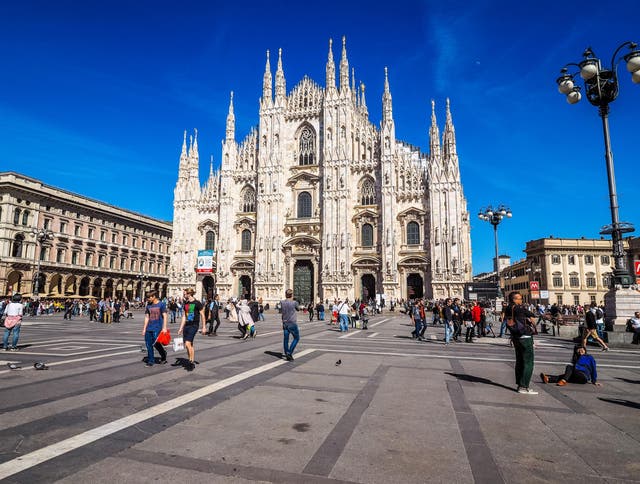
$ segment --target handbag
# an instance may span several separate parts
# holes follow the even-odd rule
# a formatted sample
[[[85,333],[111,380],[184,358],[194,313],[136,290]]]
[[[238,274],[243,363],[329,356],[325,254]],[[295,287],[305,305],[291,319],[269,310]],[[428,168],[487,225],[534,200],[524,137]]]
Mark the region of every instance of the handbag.
[[[156,343],[159,343],[165,346],[169,345],[171,342],[171,337],[170,332],[168,329],[164,332],[160,332],[156,340]]]
[[[179,336],[180,337],[175,337],[173,340],[173,348],[174,352],[180,351],[184,349],[184,342],[183,337]]]

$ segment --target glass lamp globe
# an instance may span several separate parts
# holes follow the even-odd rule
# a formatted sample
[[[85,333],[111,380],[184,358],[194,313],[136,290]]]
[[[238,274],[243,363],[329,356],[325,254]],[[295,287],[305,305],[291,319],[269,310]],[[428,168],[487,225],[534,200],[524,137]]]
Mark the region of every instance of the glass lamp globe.
[[[486,215],[489,217],[492,217],[494,213],[493,210],[489,209],[486,211]]]
[[[640,84],[640,69],[632,74],[632,82],[638,84]]]
[[[507,218],[511,218],[512,216],[512,212],[510,211],[509,210],[506,214]]]
[[[559,92],[566,95],[572,91],[574,87],[574,82],[570,79],[564,79],[558,83],[558,88]]]
[[[579,91],[573,91],[567,95],[567,102],[570,104],[574,104],[578,103],[581,99],[581,95]]]
[[[581,68],[580,75],[583,79],[588,80],[594,77],[598,72],[598,67],[595,61],[587,61],[581,64]]]
[[[626,66],[628,71],[634,73],[640,70],[640,51],[634,52],[626,56],[625,59],[627,63]]]

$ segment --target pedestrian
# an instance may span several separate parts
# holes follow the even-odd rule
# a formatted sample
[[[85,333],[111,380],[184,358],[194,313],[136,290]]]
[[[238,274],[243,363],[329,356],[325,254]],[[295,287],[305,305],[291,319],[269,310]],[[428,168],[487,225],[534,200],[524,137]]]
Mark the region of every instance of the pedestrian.
[[[589,336],[591,337],[601,345],[603,351],[607,351],[610,349],[608,347],[600,337],[597,331],[597,320],[602,318],[598,318],[597,311],[600,311],[595,302],[590,304],[590,309],[587,310],[585,314],[585,324],[586,328],[582,340],[582,346],[586,348]]]
[[[309,320],[309,322],[311,322],[313,321],[314,313],[314,305],[312,301],[308,304],[307,308]]]
[[[534,395],[539,393],[529,387],[534,365],[533,328],[535,315],[522,305],[522,296],[517,291],[513,291],[508,295],[509,304],[505,310],[506,323],[510,331],[515,351],[516,362],[515,363],[515,374],[517,389],[517,393]]]
[[[465,340],[466,343],[473,343],[473,337],[475,329],[475,324],[473,320],[473,316],[471,311],[469,307],[465,305],[462,310],[462,318],[464,325],[466,329]]]
[[[217,330],[220,324],[220,320],[219,315],[220,308],[219,295],[215,294],[210,304],[210,312],[209,325],[207,335],[210,336],[217,336]]]
[[[162,344],[157,341],[159,334],[167,331],[167,309],[165,303],[159,300],[157,296],[157,291],[153,290],[148,292],[147,297],[147,305],[145,309],[145,315],[142,333],[145,339],[145,343],[147,350],[147,355],[146,366],[151,368],[155,363],[154,348],[157,349],[160,355],[160,364],[166,364],[167,353]]]
[[[110,298],[106,298],[105,302],[104,303],[103,322],[106,324],[111,324],[112,322],[112,303]]]
[[[453,316],[454,331],[453,336],[454,341],[458,342],[458,338],[461,334],[462,324],[463,324],[462,319],[462,312],[459,298],[454,298],[452,306]]]
[[[484,323],[483,319],[484,312],[482,308],[475,300],[471,309],[471,316],[477,331],[477,336],[480,337],[484,336]]]
[[[21,301],[22,297],[20,293],[15,293],[11,298],[11,302],[7,304],[4,309],[4,324],[5,330],[3,338],[3,349],[6,351],[18,351],[18,343],[24,311],[24,306]],[[12,343],[9,347],[9,338],[12,333]]]
[[[251,335],[254,324],[253,319],[251,315],[251,309],[246,299],[242,299],[239,303],[238,308],[238,322],[239,326],[242,330],[242,339],[245,340]]]
[[[411,312],[411,318],[414,325],[414,329],[412,332],[412,337],[418,341],[423,341],[424,339],[421,335],[422,326],[423,322],[422,316],[420,312],[420,306],[422,303],[421,299],[418,298],[414,303]]]
[[[443,317],[445,333],[445,345],[448,345],[454,332],[454,324],[453,320],[454,314],[452,307],[452,299],[448,297],[445,301],[445,305],[443,309]]]
[[[67,320],[65,319],[71,320],[72,318],[72,314],[73,304],[71,300],[70,299],[66,299],[64,303],[64,312],[63,319]]]
[[[189,360],[185,367],[189,371],[195,370],[195,350],[193,345],[195,336],[201,323],[202,325],[202,334],[206,334],[204,308],[201,302],[194,298],[195,291],[190,288],[184,291],[185,298],[181,323],[178,333],[183,335],[185,348],[186,348]]]
[[[260,297],[258,301],[258,320],[261,321],[265,321],[264,313],[265,307],[263,303],[263,299]]]
[[[597,380],[597,374],[596,361],[592,356],[587,354],[586,347],[579,345],[574,348],[572,364],[565,367],[565,372],[560,375],[548,375],[544,373],[540,374],[541,378],[544,383],[555,383],[559,386],[564,386],[568,383],[584,384],[589,383],[598,386],[602,386]]]
[[[324,321],[325,317],[325,308],[321,300],[320,300],[316,306],[316,310],[318,314],[318,319],[322,321]]]
[[[169,302],[169,306],[168,307],[170,319],[170,324],[172,324],[176,322],[177,305],[175,298],[171,298]]]
[[[345,301],[343,302],[338,301],[338,307],[337,309],[339,318],[340,326],[340,332],[348,332],[349,326],[349,308],[348,299],[345,298]]]
[[[297,313],[299,310],[299,303],[293,299],[293,289],[287,289],[285,293],[286,299],[280,302],[283,328],[283,335],[284,357],[289,361],[294,361],[293,353],[299,341],[299,329],[297,323]],[[289,339],[291,335],[294,338],[289,346]]]
[[[120,323],[121,311],[122,306],[120,300],[116,298],[113,304],[113,322],[116,323]]]

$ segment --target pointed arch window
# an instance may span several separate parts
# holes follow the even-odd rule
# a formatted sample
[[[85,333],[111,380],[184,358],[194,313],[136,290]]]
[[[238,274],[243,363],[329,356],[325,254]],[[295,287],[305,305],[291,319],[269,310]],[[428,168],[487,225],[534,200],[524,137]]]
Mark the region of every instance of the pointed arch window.
[[[374,205],[376,202],[376,198],[374,180],[367,178],[362,181],[360,193],[361,205]]]
[[[312,215],[312,198],[309,192],[302,192],[298,195],[297,212],[297,218],[310,218]]]
[[[305,126],[302,130],[300,134],[299,149],[299,165],[311,165],[315,164],[315,135],[309,127]]]
[[[246,229],[242,231],[241,236],[241,250],[244,251],[251,251],[251,245],[252,247],[251,241],[252,235],[250,230]]]
[[[241,198],[241,212],[255,212],[255,208],[256,198],[255,192],[252,187],[247,187],[242,191]]]
[[[361,231],[361,243],[363,247],[373,247],[373,226],[367,223],[362,226]]]
[[[13,243],[12,252],[12,257],[20,258],[22,257],[24,240],[24,236],[21,234],[17,234],[14,239]]]
[[[212,231],[207,231],[205,237],[205,250],[214,250],[215,246],[215,233]]]
[[[407,224],[406,234],[407,238],[407,245],[420,245],[420,227],[418,223],[414,221],[412,221]]]

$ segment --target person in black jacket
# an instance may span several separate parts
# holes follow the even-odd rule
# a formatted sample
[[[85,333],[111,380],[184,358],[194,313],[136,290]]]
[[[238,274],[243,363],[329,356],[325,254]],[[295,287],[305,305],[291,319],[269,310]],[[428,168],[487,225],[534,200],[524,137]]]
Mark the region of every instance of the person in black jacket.
[[[586,348],[587,344],[588,338],[591,337],[601,345],[603,351],[608,351],[609,348],[599,336],[597,332],[596,311],[598,311],[596,303],[590,303],[590,309],[586,311],[585,316],[585,322],[586,330],[585,330],[582,342],[582,346]]]
[[[445,305],[443,309],[443,315],[445,330],[445,345],[448,345],[451,338],[454,333],[454,321],[453,323],[454,316],[454,312],[452,306],[452,301],[449,297],[445,301]]]
[[[535,324],[532,318],[536,315],[529,311],[522,303],[522,297],[517,291],[513,291],[508,295],[509,303],[504,313],[508,328],[509,327],[515,351],[516,360],[515,367],[515,375],[518,393],[536,395],[537,391],[533,390],[529,387],[534,365],[533,331],[528,323]]]

